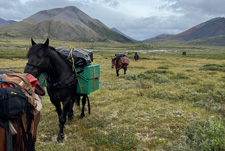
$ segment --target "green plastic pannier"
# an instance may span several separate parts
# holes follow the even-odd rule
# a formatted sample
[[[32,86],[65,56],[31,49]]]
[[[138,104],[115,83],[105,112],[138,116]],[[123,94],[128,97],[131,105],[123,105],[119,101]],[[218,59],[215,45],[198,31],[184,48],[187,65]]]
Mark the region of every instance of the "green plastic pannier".
[[[78,74],[77,93],[84,94],[89,94],[99,89],[99,84],[100,72],[100,68],[99,64],[93,64],[95,65],[90,65],[83,67],[83,69],[79,68],[81,67],[76,68],[76,73],[82,70],[84,71]]]
[[[100,72],[100,68],[99,64],[95,64],[93,65],[89,65],[82,68],[77,66],[76,71],[77,72],[83,71],[82,72],[78,74],[77,91],[77,93],[82,94],[89,94],[99,89],[99,84]],[[46,87],[46,81],[47,75],[42,73],[38,79],[39,83],[43,86]]]

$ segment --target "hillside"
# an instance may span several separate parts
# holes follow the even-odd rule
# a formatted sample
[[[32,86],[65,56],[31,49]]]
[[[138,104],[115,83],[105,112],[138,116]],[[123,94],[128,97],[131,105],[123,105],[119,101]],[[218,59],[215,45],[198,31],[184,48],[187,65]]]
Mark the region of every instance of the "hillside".
[[[33,15],[21,21],[14,24],[8,25],[0,28],[0,35],[15,37],[23,37],[44,38],[48,37],[50,38],[64,40],[89,41],[108,41],[113,40],[111,41],[128,42],[133,42],[133,41],[124,36],[119,34],[115,32],[110,29],[100,21],[92,18],[83,12],[79,9],[73,6],[69,6],[64,8],[58,8],[47,10],[40,11]]]
[[[145,40],[142,42],[147,43],[156,43],[161,42],[168,39],[169,38],[173,36],[174,35],[166,34],[162,34],[160,35],[159,35],[150,39]]]
[[[17,21],[11,20],[5,20],[1,18],[0,19],[0,26],[3,26],[14,23]]]
[[[174,43],[172,44],[174,44],[178,41],[187,44],[206,45],[208,45],[225,46],[224,35],[225,37],[225,18],[223,17],[218,17],[202,23],[187,30],[178,34],[171,36],[159,36],[152,38],[148,39],[142,42],[149,43],[159,43],[165,43],[168,41],[173,41]]]
[[[203,39],[207,38],[220,36],[225,35],[225,18],[215,18],[210,20],[193,27],[189,29],[188,30],[183,32],[176,35],[175,36],[174,38],[179,39],[183,41],[189,41],[199,39]]]

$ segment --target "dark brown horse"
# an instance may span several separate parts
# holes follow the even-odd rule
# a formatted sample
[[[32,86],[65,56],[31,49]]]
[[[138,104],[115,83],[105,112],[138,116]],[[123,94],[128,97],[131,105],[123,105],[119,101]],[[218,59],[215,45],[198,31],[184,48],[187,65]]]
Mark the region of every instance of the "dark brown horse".
[[[119,76],[119,71],[122,67],[124,70],[124,74],[126,74],[127,67],[129,64],[129,59],[126,55],[122,54],[116,54],[114,58],[112,58],[112,67],[113,69],[115,65],[115,67],[117,76]]]
[[[10,123],[11,126],[9,126],[11,129],[10,133],[8,133],[7,129],[0,125],[0,151],[7,151],[11,150],[16,151],[23,151],[27,150],[30,151],[34,151],[35,149],[35,145],[37,133],[37,129],[40,119],[40,111],[33,109],[33,116],[34,116],[32,121],[30,131],[32,135],[31,141],[30,139],[29,141],[26,133],[27,129],[27,120],[26,116],[28,115],[24,114],[21,118],[11,120]],[[39,95],[35,95],[37,100],[40,96],[41,95],[45,95],[45,91],[43,87],[38,83],[35,86],[35,93]],[[15,73],[14,71],[4,70],[0,70],[0,74],[9,73]],[[7,137],[11,139],[9,140],[13,141],[10,143],[6,141],[10,139],[5,138]],[[4,120],[0,118],[0,122],[4,122]],[[13,134],[12,133],[13,131],[17,133]]]
[[[138,56],[137,52],[135,52],[134,59],[136,61],[140,60],[139,59],[139,54]]]

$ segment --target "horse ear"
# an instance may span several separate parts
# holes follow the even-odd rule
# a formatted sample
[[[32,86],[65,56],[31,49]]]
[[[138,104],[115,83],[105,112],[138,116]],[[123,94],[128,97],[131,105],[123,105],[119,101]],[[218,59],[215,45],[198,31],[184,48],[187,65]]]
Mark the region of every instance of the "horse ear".
[[[45,47],[48,47],[49,45],[49,39],[47,38],[46,42],[44,44]]]
[[[33,41],[32,37],[31,40],[32,46],[35,45],[37,44]]]

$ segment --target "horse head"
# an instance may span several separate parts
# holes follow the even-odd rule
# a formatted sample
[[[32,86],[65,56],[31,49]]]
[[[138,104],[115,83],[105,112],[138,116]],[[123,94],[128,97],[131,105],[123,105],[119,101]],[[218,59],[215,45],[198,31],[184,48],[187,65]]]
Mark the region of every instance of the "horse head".
[[[50,66],[50,60],[49,56],[51,51],[51,48],[49,46],[49,40],[48,37],[44,44],[37,44],[31,39],[32,46],[30,48],[27,54],[28,62],[26,65],[25,70],[24,68],[24,73],[29,73],[36,77],[40,75],[40,74],[44,72],[48,72],[48,70]]]
[[[112,67],[113,69],[116,64],[116,58],[110,58],[112,59],[111,63],[112,61]]]

